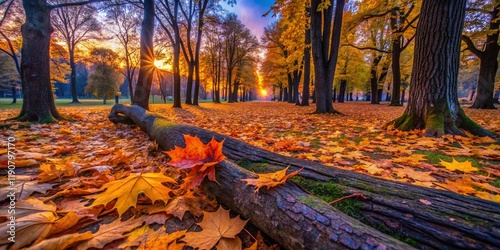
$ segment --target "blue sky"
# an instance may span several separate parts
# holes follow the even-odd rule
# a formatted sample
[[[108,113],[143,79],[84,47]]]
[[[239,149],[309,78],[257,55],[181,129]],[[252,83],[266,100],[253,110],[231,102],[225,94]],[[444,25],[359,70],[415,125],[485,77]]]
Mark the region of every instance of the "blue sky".
[[[265,27],[274,21],[270,14],[266,17],[262,17],[262,14],[266,13],[274,3],[274,0],[236,0],[237,4],[232,7],[228,6],[225,2],[221,2],[221,4],[225,9],[238,15],[238,17],[246,27],[250,29],[254,35],[256,35],[259,40],[263,32]]]

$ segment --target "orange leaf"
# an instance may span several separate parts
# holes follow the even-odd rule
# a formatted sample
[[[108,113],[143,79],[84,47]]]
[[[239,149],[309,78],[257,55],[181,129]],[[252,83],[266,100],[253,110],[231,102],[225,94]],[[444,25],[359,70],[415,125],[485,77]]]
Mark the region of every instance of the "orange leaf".
[[[218,243],[221,239],[235,239],[236,235],[242,230],[247,222],[247,220],[242,220],[239,218],[230,218],[229,210],[226,210],[221,207],[215,212],[204,212],[203,221],[197,224],[203,229],[199,232],[188,232],[183,240],[188,245],[195,248],[206,249],[210,249]],[[222,247],[230,245],[234,247],[234,242],[226,241],[220,246]]]
[[[198,166],[202,166],[201,171],[211,167],[211,166],[220,162],[226,158],[222,153],[223,142],[218,142],[213,138],[206,146],[197,136],[184,135],[186,147],[182,148],[176,146],[173,150],[163,152],[167,154],[171,157],[169,164],[177,167],[183,169],[192,168]]]
[[[300,172],[303,168],[302,168],[291,173],[287,175],[286,172],[287,171],[289,167],[288,167],[284,169],[276,172],[264,174],[258,174],[258,179],[241,179],[241,181],[246,181],[248,186],[249,185],[254,185],[255,187],[255,192],[258,192],[259,189],[263,187],[269,188],[281,185],[285,183],[287,179],[294,176]]]

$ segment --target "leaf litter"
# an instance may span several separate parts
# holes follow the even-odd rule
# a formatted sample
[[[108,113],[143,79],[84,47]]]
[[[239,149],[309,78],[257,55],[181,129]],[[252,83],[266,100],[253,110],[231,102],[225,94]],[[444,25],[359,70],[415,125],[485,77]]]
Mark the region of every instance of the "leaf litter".
[[[60,108],[61,112],[75,118],[73,122],[62,121],[56,124],[31,124],[10,121],[12,127],[3,130],[1,136],[5,142],[10,135],[16,138],[16,160],[20,161],[16,173],[16,192],[22,232],[38,230],[40,234],[15,243],[17,248],[45,249],[49,246],[84,248],[89,247],[120,248],[137,247],[146,249],[157,244],[174,249],[183,249],[186,235],[195,235],[191,227],[197,220],[201,227],[208,213],[219,211],[215,202],[209,200],[191,186],[181,185],[191,172],[200,172],[202,176],[213,176],[211,159],[190,167],[189,171],[170,167],[169,157],[159,152],[157,143],[150,141],[142,131],[123,125],[115,125],[107,120],[109,108]],[[298,107],[283,103],[251,103],[222,104],[202,103],[201,107],[187,106],[182,109],[171,109],[169,105],[152,105],[152,109],[178,123],[194,125],[237,138],[253,145],[288,156],[320,162],[324,164],[398,181],[453,191],[499,202],[500,144],[490,138],[450,136],[439,138],[424,138],[421,131],[404,132],[382,129],[384,123],[398,116],[404,110],[399,107],[376,106],[365,104],[335,104],[336,108],[347,116],[312,115],[313,107]],[[496,110],[465,110],[468,114],[481,125],[495,132],[500,133],[500,113]],[[232,233],[229,237],[222,235],[219,240],[212,239],[219,247],[241,245],[239,238]],[[174,218],[186,221],[184,227],[168,231],[155,225],[166,225]],[[121,184],[130,186],[121,190],[132,194],[127,198],[112,194],[112,190]],[[149,185],[160,188],[161,193],[146,193],[139,191]],[[16,110],[1,110],[0,119],[15,116]],[[1,179],[0,193],[7,193],[8,183]],[[244,242],[246,248],[264,244],[260,242]],[[2,152],[0,163],[7,163],[6,152]],[[6,214],[0,214],[0,220],[4,221],[8,218]],[[223,160],[223,156],[215,154],[211,157]],[[139,235],[146,235],[150,246]],[[0,239],[0,244],[9,243],[4,239]],[[207,147],[218,149],[216,144]],[[179,206],[180,212],[171,206]],[[131,180],[139,181],[133,186]],[[138,215],[148,219],[139,220]]]

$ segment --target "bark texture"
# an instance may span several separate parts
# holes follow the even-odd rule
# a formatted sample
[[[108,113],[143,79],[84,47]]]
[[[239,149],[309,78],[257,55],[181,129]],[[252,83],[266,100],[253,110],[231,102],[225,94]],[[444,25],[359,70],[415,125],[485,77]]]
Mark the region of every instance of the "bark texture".
[[[146,109],[149,109],[149,98],[153,76],[154,70],[155,69],[154,62],[153,42],[154,26],[154,0],[144,0],[144,14],[141,28],[140,51],[140,68],[136,88],[132,99],[134,103]]]
[[[21,80],[24,99],[21,112],[17,119],[23,121],[34,121],[42,123],[53,122],[63,118],[56,109],[53,96],[50,78],[50,58],[49,54],[50,38],[53,29],[51,25],[50,7],[45,0],[38,1],[23,1],[23,5],[25,13],[25,22],[21,28],[22,35],[21,64]]]
[[[414,64],[412,72],[409,103],[403,115],[390,123],[400,130],[425,129],[425,135],[439,137],[444,134],[465,135],[462,129],[481,136],[493,136],[491,133],[482,128],[467,117],[458,102],[457,88],[460,50],[460,43],[464,20],[466,0],[442,0],[436,1],[424,0],[422,6],[418,29],[416,33]]]
[[[197,135],[205,144],[213,138],[219,141],[224,140],[223,154],[232,162],[246,161],[256,163],[266,162],[269,167],[282,168],[289,166],[291,170],[304,169],[299,175],[319,182],[333,182],[345,195],[360,192],[368,199],[358,200],[360,212],[359,219],[366,223],[412,239],[423,249],[496,249],[500,242],[500,204],[450,192],[415,186],[409,184],[385,180],[355,172],[329,167],[316,163],[279,155],[247,144],[232,138],[192,126],[174,124],[137,106],[114,105],[109,117],[111,121],[131,124],[135,123],[160,145],[163,149],[169,149],[175,146],[184,146],[183,134]],[[255,198],[252,188],[247,196],[241,196],[241,192],[247,192],[247,187],[241,186],[242,182],[231,180],[231,175],[239,175],[241,170],[233,167],[231,171],[218,171],[217,180],[221,183],[221,187],[205,186],[207,190],[216,195],[219,201],[251,219],[259,227],[269,227],[264,224],[275,220],[271,212],[282,208],[293,209],[294,199],[286,199],[286,193],[276,192],[277,196],[270,192],[259,192]],[[308,220],[306,215],[297,212],[301,209],[311,209],[317,212],[316,207],[297,205],[302,207],[290,215],[298,220],[285,226],[292,228],[297,225],[305,229],[301,223]],[[421,203],[418,199],[426,199],[433,204],[428,206]],[[312,220],[315,230],[322,226],[316,218],[316,223]],[[263,216],[254,213],[269,213],[271,217],[259,218]],[[361,232],[352,224],[348,230]],[[359,247],[360,242],[354,239],[352,243]],[[226,162],[220,168],[225,168],[232,164]],[[226,190],[231,190],[236,196],[228,195]],[[285,192],[295,192],[293,186]],[[273,224],[270,230],[274,230],[279,225]],[[301,238],[304,230],[298,235],[292,235]],[[300,196],[293,196],[298,203]],[[352,234],[341,233],[340,235],[348,236]],[[256,202],[253,206],[246,202]],[[335,224],[330,217],[330,225]],[[339,249],[335,247],[326,249]],[[305,220],[299,223],[300,219]],[[261,204],[264,208],[260,209]]]

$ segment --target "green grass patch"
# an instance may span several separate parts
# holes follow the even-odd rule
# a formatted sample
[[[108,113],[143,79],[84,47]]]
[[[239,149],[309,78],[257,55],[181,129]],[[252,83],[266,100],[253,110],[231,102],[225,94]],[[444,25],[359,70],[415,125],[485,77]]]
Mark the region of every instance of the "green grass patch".
[[[496,187],[499,188],[500,188],[500,178],[496,178],[494,181],[490,182],[491,185]]]
[[[426,155],[426,157],[429,163],[434,164],[439,164],[441,160],[448,162],[452,162],[453,158],[459,162],[462,162],[467,161],[471,162],[473,166],[478,168],[482,168],[482,166],[479,162],[484,160],[485,159],[473,158],[475,157],[457,156],[449,156],[443,153],[434,151],[417,150],[416,149],[415,154],[421,154]]]
[[[334,200],[338,199],[346,195],[341,188],[338,187],[335,183],[329,182],[321,182],[315,181],[298,176],[294,176],[291,180],[302,187],[306,190],[310,192],[317,197],[325,201],[326,202],[330,202]],[[361,216],[360,204],[354,199],[347,199],[336,203],[332,205],[344,213],[352,217],[356,218],[360,218]]]

